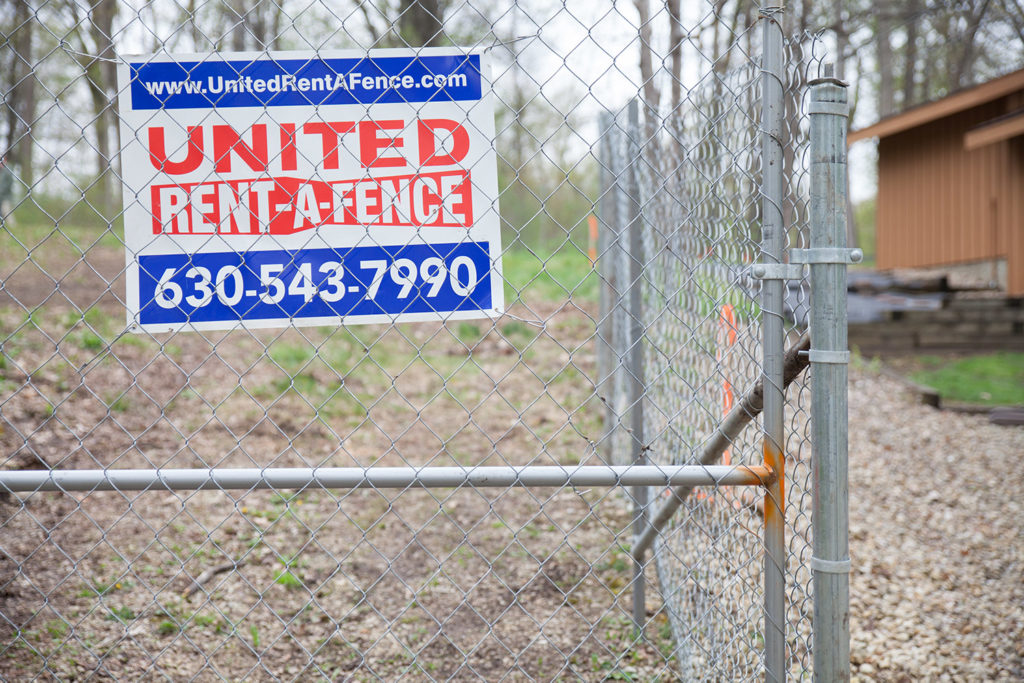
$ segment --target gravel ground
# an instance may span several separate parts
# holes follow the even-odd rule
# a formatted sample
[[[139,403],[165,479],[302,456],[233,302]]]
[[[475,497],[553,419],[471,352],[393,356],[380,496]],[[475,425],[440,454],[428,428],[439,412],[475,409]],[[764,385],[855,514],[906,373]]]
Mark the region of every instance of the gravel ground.
[[[1024,680],[1024,472],[1017,464],[1024,451],[1024,428],[991,425],[985,417],[944,412],[917,404],[899,383],[864,368],[853,368],[850,391],[850,513],[852,574],[851,579],[851,653],[855,680],[906,681],[929,680]]]

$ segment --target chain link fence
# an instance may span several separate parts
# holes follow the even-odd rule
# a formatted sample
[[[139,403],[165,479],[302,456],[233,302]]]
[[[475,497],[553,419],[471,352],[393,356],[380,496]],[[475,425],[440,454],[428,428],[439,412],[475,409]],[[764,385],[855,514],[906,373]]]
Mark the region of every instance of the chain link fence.
[[[606,121],[603,150],[609,190],[601,206],[607,227],[600,266],[605,316],[600,332],[599,383],[608,413],[604,457],[614,465],[632,462],[630,413],[642,402],[645,457],[657,464],[707,464],[700,457],[723,420],[761,375],[762,343],[760,287],[749,268],[760,260],[761,114],[761,69],[749,57],[746,64],[722,73],[713,68],[686,95],[685,106],[663,117],[648,109],[646,122],[637,117],[638,106]],[[666,526],[654,549],[657,579],[671,625],[684,681],[704,679],[710,671],[735,679],[757,677],[762,670],[764,638],[759,621],[763,592],[761,527],[764,507],[751,491],[725,488],[692,494]],[[800,679],[810,675],[811,588],[809,567],[811,499],[809,381],[801,376],[788,391],[787,490],[789,673]],[[787,248],[806,248],[809,227],[808,122],[803,92],[820,67],[814,36],[786,43],[786,180]],[[762,425],[755,419],[717,454],[721,463],[753,465],[762,462]],[[792,346],[807,326],[809,303],[807,279],[790,280],[785,300],[786,336]],[[642,396],[630,386],[639,366],[630,363],[636,337],[630,329],[635,316],[642,325]],[[637,312],[629,306],[630,259],[642,260],[641,303]],[[643,497],[656,506],[672,494],[668,489],[653,487]],[[644,237],[638,244],[624,236],[634,223]],[[739,33],[730,48],[742,53],[749,37]]]
[[[764,490],[758,486],[696,488],[655,537],[651,556],[634,569],[635,544],[654,510],[671,498],[668,483],[739,481],[764,462],[759,418],[730,438],[716,468],[650,477],[573,478],[576,467],[703,465],[701,450],[763,374],[760,282],[749,271],[761,258],[762,20],[755,8],[670,3],[651,14],[647,4],[552,7],[544,3],[360,2],[342,6],[279,2],[135,3],[0,4],[5,41],[4,191],[0,259],[0,439],[4,476],[44,476],[0,494],[0,675],[6,678],[146,677],[251,679],[518,680],[746,680],[765,676]],[[186,323],[174,332],[143,332],[124,322],[132,285],[124,254],[133,196],[122,202],[119,149],[143,131],[124,129],[116,71],[126,55],[185,55],[201,63],[214,51],[265,53],[446,45],[487,56],[495,102],[497,195],[483,211],[500,212],[504,315],[405,323],[213,330]],[[788,391],[786,442],[786,660],[784,674],[811,676],[809,389],[802,375]],[[785,44],[785,211],[787,247],[807,246],[806,82],[818,73],[815,39],[798,35]],[[809,310],[806,282],[797,280],[786,294],[786,345],[797,344]],[[557,467],[539,486],[520,468],[502,485],[466,473],[478,467]],[[184,124],[167,158],[190,155]],[[131,484],[125,470],[160,471],[149,484]],[[65,487],[54,477],[93,471]]]

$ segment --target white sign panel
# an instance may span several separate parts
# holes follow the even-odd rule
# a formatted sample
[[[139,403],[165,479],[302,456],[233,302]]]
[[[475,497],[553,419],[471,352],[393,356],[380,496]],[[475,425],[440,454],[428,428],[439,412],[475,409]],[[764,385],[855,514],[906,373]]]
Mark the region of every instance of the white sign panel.
[[[503,309],[493,105],[485,54],[440,49],[310,52],[129,57],[119,67],[119,79],[129,324],[136,330],[215,329],[497,317]]]

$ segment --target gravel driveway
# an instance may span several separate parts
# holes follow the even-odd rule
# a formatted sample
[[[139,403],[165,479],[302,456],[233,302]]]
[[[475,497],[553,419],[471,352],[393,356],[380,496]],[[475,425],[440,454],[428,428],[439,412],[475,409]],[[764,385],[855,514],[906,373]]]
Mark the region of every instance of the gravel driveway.
[[[949,413],[920,405],[896,382],[862,367],[851,370],[850,401],[850,445],[851,623],[854,680],[908,681],[927,680],[1024,680],[1024,471],[1019,464],[1024,453],[1024,428],[991,425],[986,417]]]

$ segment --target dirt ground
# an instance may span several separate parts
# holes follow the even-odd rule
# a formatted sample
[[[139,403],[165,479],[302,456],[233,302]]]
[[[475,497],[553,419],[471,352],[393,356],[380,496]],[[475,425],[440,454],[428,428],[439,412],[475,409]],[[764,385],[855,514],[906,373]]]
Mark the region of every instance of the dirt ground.
[[[634,647],[630,634],[627,550],[629,516],[620,492],[601,490],[464,490],[168,492],[2,495],[3,554],[0,558],[0,675],[9,679],[90,677],[253,680],[309,677],[396,680],[530,678],[673,678],[671,637],[664,614],[655,613],[646,640]],[[440,325],[138,336],[123,335],[121,251],[94,245],[85,264],[72,250],[39,249],[32,263],[8,262],[0,314],[4,340],[0,443],[6,469],[136,467],[600,464],[592,446],[599,437],[601,406],[594,389],[593,310],[526,300],[513,311],[521,320]]]
[[[630,636],[629,508],[621,492],[602,490],[316,490],[290,491],[0,494],[0,677],[11,680],[80,678],[442,680],[677,680],[674,637],[650,576],[649,627],[639,645]],[[116,245],[93,245],[86,264],[74,250],[50,247],[26,253],[1,253],[0,445],[4,469],[138,467],[596,464],[604,407],[594,389],[593,303],[563,304],[525,295],[509,317],[490,323],[139,336],[123,335],[122,255]],[[865,366],[851,370],[851,597],[853,673],[861,680],[1016,680],[1022,675],[1019,479],[1004,464],[1024,447],[1024,431],[918,406],[899,386]],[[790,610],[807,610],[808,569],[794,557]],[[759,520],[749,509],[741,522],[756,537]],[[753,596],[744,619],[759,624],[757,596]],[[806,399],[799,398],[793,420],[806,419]]]

